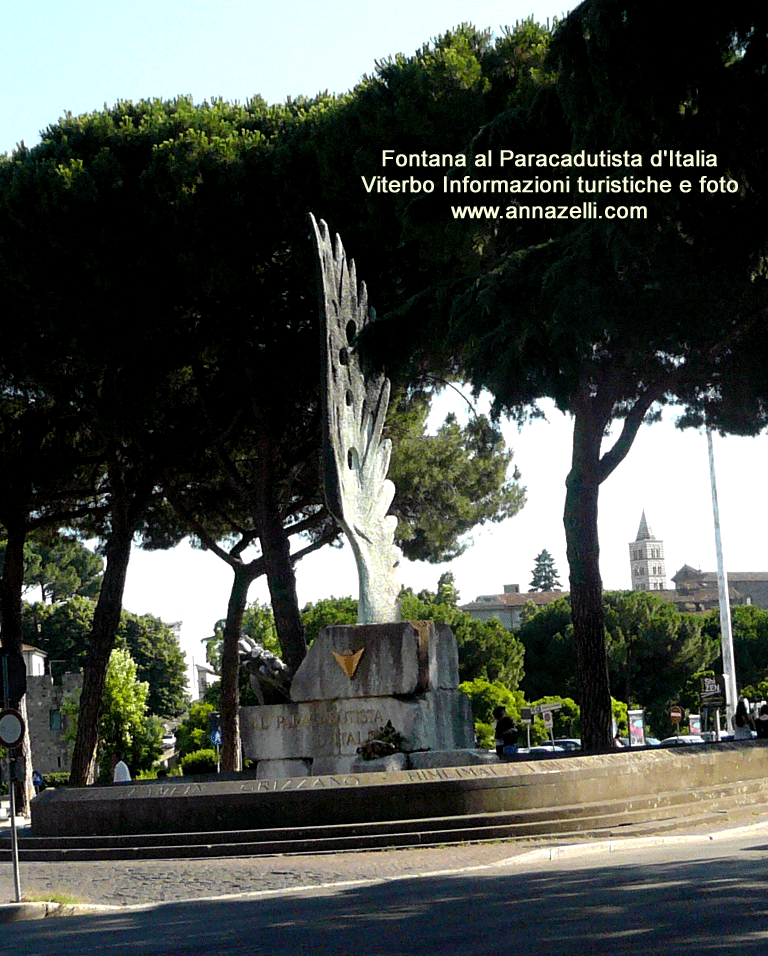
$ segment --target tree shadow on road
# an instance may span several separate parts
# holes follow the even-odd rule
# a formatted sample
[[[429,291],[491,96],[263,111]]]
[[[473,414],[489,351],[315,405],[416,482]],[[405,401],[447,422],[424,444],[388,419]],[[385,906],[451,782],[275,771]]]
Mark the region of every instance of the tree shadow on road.
[[[393,880],[245,899],[166,904],[151,911],[25,924],[13,956],[55,956],[119,953],[190,955],[195,954],[332,954],[336,956],[412,956],[432,954],[548,956],[632,954],[636,956],[697,956],[763,956],[768,949],[768,902],[764,861],[755,855],[741,859],[735,856],[651,865],[609,861],[606,857],[554,862],[546,868],[494,870]]]

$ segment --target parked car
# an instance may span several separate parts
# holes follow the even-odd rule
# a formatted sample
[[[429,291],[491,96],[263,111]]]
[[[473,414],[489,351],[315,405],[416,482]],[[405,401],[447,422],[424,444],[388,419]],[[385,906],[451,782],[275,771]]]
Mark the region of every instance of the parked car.
[[[558,747],[566,751],[570,752],[581,751],[581,740],[578,738],[558,738],[554,740],[554,744]]]
[[[681,735],[670,737],[660,741],[659,746],[664,747],[684,746],[685,745],[703,744],[707,742],[704,738],[699,735],[687,734],[689,735]]]
[[[525,747],[518,747],[513,759],[517,759],[544,754],[564,754],[565,752],[562,748],[549,744],[544,745],[536,745],[529,748]]]

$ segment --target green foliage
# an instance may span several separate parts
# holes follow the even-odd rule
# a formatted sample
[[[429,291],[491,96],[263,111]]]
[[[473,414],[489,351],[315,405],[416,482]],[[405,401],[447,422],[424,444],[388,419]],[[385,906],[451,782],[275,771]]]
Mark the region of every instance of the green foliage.
[[[180,758],[210,746],[210,736],[208,730],[208,718],[210,714],[220,709],[208,701],[197,701],[190,706],[187,718],[180,723],[176,731],[176,750]]]
[[[46,788],[51,788],[66,787],[69,782],[69,774],[65,772],[53,772],[44,774],[44,784]]]
[[[460,596],[455,584],[455,579],[452,572],[446,571],[440,577],[438,581],[438,586],[435,603],[457,607]]]
[[[449,415],[434,435],[425,432],[430,403],[426,395],[418,395],[396,405],[386,431],[394,443],[390,473],[396,489],[391,511],[398,517],[396,539],[405,556],[412,560],[425,560],[437,563],[451,560],[464,552],[471,542],[466,536],[471,529],[487,522],[499,522],[515,515],[525,503],[525,489],[518,484],[519,474],[515,468],[511,480],[505,479],[513,456],[505,447],[500,430],[483,416],[475,416],[462,428],[453,415]]]
[[[37,647],[46,652],[54,675],[79,671],[86,661],[88,636],[91,629],[95,605],[93,601],[81,596],[76,596],[65,602],[51,606],[40,603],[22,605],[22,623],[25,642]]]
[[[159,764],[156,764],[149,769],[140,771],[135,778],[140,780],[157,779],[161,776],[161,771],[165,771]],[[162,774],[167,777],[177,777],[182,775],[181,768],[177,766]]]
[[[357,598],[349,597],[336,598],[332,597],[306,604],[302,610],[302,621],[304,625],[307,644],[311,644],[323,627],[334,625],[344,625],[357,623],[358,606]]]
[[[478,678],[490,681],[498,681],[511,688],[517,688],[523,676],[523,665],[524,649],[516,636],[507,631],[496,618],[486,622],[479,621],[452,605],[428,603],[419,599],[407,588],[401,592],[401,617],[406,620],[431,620],[449,625],[455,635],[458,647],[460,680],[466,681]]]
[[[654,726],[662,726],[669,703],[677,699],[692,674],[713,662],[717,650],[712,635],[702,630],[702,618],[678,612],[674,605],[649,592],[605,592],[604,600],[609,669],[611,685],[620,697],[629,693],[631,704],[642,706]],[[575,676],[575,653],[569,598],[563,597],[531,614],[515,633],[525,648],[526,671],[523,686],[528,699],[539,699],[546,694],[557,693],[580,700],[580,691]]]
[[[628,709],[627,704],[612,697],[611,700],[612,718],[616,721],[619,736],[627,737],[629,734],[627,713]]]
[[[136,663],[139,680],[147,682],[150,689],[147,704],[151,713],[167,718],[176,718],[185,710],[187,702],[186,691],[186,659],[171,628],[158,618],[150,614],[139,616],[123,610],[116,640],[116,647],[128,649]]]
[[[130,748],[136,728],[140,726],[146,714],[149,689],[147,684],[138,681],[137,668],[128,651],[116,648],[111,654],[102,703],[102,715],[100,723],[100,736],[104,746],[113,751],[123,751]]]
[[[26,592],[39,587],[41,600],[45,603],[56,604],[75,595],[93,598],[98,594],[101,580],[102,558],[87,548],[75,538],[46,527],[34,536],[27,539],[24,546],[24,588]],[[0,567],[4,561],[5,540],[0,543]]]
[[[128,650],[137,668],[138,679],[149,685],[147,705],[151,713],[168,718],[178,717],[186,707],[186,661],[177,639],[169,626],[152,615],[136,615],[122,610],[115,644],[115,648]],[[85,597],[75,596],[66,601],[52,606],[40,603],[23,606],[23,631],[25,641],[47,652],[54,675],[81,670],[87,660],[89,638],[96,603]]]
[[[137,668],[128,651],[119,648],[112,651],[106,677],[99,728],[99,760],[101,769],[99,780],[111,779],[111,756],[116,753],[124,753],[126,762],[134,773],[151,766],[162,751],[162,721],[147,714],[148,684],[138,680]]]
[[[717,652],[712,637],[702,630],[702,619],[698,616],[679,612],[671,603],[646,592],[608,592],[604,595],[609,665],[612,688],[626,703],[643,705],[651,722],[656,728],[663,724],[669,704],[678,698],[690,675],[711,664]]]
[[[532,574],[529,591],[552,591],[561,587],[557,571],[554,564],[554,559],[546,549],[543,549],[536,558]]]
[[[754,685],[748,685],[741,690],[741,694],[749,700],[751,701],[768,700],[768,678],[766,678]]]
[[[563,706],[559,711],[553,712],[553,737],[564,737],[568,738],[580,736],[580,708],[573,699],[568,697],[547,696],[531,702],[532,706],[557,702],[561,702]],[[549,736],[544,727],[543,719],[540,726],[547,738]],[[535,728],[539,721],[537,717]]]
[[[163,725],[159,718],[147,713],[148,685],[138,680],[137,666],[126,649],[115,649],[110,656],[105,682],[98,731],[99,782],[110,782],[112,773],[112,756],[121,752],[133,774],[149,768],[162,752]],[[72,743],[76,739],[79,716],[79,703],[74,697],[65,697],[62,706],[65,722],[64,738]]]
[[[505,706],[508,715],[519,724],[520,718],[520,710],[525,704],[523,695],[521,691],[512,691],[499,682],[490,682],[479,678],[469,681],[463,681],[458,688],[470,698],[473,716],[476,722],[488,724],[493,724],[493,710],[499,706]]]
[[[474,726],[476,742],[478,748],[488,750],[495,749],[495,727],[493,723],[479,721],[475,721]]]
[[[183,775],[212,774],[217,772],[217,761],[216,752],[212,749],[201,749],[188,754],[181,759],[180,764]]]
[[[768,611],[760,609],[753,605],[739,605],[731,607],[731,619],[734,657],[739,685],[755,685],[768,678]],[[717,654],[714,660],[714,670],[718,673],[722,673],[723,669],[720,651],[720,633],[719,610],[714,610],[705,616],[704,630],[717,648]]]
[[[524,648],[525,658],[525,674],[522,683],[527,699],[539,699],[549,694],[558,693],[577,699],[580,691],[575,672],[575,651],[569,598],[565,596],[538,609],[529,602],[524,609],[523,622],[515,633]]]

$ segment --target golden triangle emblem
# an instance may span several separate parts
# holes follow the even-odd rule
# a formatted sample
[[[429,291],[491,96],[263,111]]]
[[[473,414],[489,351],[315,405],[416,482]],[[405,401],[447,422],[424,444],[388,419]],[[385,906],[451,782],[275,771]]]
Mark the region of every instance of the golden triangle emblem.
[[[331,651],[340,666],[350,679],[354,676],[359,662],[365,648],[361,648],[360,650],[354,653],[348,650],[341,654],[335,651]]]

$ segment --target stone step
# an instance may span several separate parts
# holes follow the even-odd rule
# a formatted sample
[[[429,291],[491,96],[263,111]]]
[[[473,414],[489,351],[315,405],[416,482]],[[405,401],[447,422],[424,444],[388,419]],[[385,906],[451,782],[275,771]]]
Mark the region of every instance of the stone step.
[[[413,820],[360,823],[335,826],[224,832],[78,837],[36,837],[21,835],[19,841],[21,861],[197,858],[224,856],[255,856],[322,853],[502,840],[547,842],[657,834],[695,826],[722,824],[723,816],[746,821],[757,813],[768,812],[768,790],[760,780],[682,792],[673,791],[635,799],[554,808]],[[0,839],[0,861],[11,860],[10,838]]]

